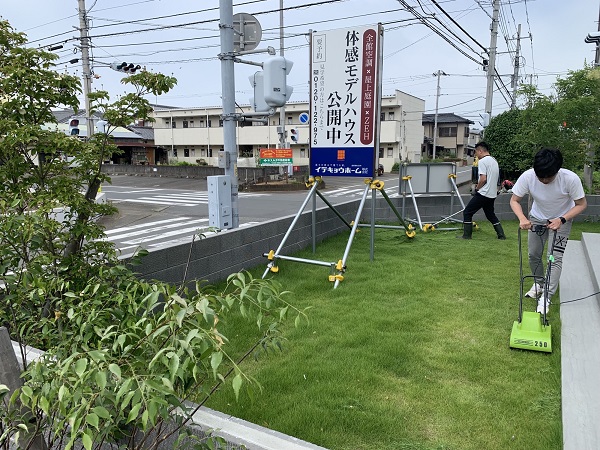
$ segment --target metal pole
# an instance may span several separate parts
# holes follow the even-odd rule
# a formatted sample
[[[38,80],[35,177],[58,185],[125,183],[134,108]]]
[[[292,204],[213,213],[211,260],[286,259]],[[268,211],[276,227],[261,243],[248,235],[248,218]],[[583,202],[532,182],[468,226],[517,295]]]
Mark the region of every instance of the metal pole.
[[[493,13],[491,31],[491,36],[489,54],[490,57],[489,62],[487,78],[486,98],[485,107],[485,111],[489,116],[490,120],[492,116],[492,105],[495,74],[495,67],[497,47],[498,21],[500,6],[500,0],[493,0]]]
[[[279,137],[279,148],[286,148],[286,142],[285,119],[285,105],[280,107],[280,127],[281,133]],[[280,21],[280,26],[279,30],[280,34],[279,39],[280,48],[279,50],[280,56],[284,57],[284,33],[283,0],[280,0],[280,13],[279,17]]]
[[[232,228],[239,228],[238,192],[236,136],[235,99],[234,52],[233,7],[232,0],[219,0],[220,10],[220,33],[221,53],[219,56],[221,60],[222,102],[223,131],[224,135],[224,148],[226,159],[225,175],[230,176],[231,188],[231,196]]]
[[[517,37],[517,42],[515,55],[514,66],[514,72],[512,81],[513,95],[511,105],[511,109],[515,109],[516,105],[517,91],[519,83],[518,82],[519,66],[520,48],[520,44],[521,24],[518,24]]]
[[[438,132],[438,112],[440,92],[440,79],[441,75],[447,75],[443,71],[439,70],[432,75],[437,76],[437,85],[436,102],[434,120],[434,128],[433,133],[434,131],[433,142],[433,153],[432,158],[435,159],[436,157],[436,151]]]
[[[89,46],[88,26],[87,13],[85,7],[85,0],[78,0],[78,10],[80,26],[80,42],[81,46],[83,83],[84,104],[86,112],[87,140],[94,134],[93,123],[90,111],[90,104],[89,95],[91,92],[91,74],[89,54]]]

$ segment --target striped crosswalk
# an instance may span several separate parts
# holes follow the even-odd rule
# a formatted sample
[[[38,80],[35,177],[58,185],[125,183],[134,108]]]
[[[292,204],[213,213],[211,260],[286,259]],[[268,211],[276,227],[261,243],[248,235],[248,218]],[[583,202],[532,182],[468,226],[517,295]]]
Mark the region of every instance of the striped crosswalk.
[[[131,256],[137,249],[142,248],[149,250],[157,249],[192,242],[193,236],[201,234],[207,236],[216,232],[210,230],[207,218],[174,217],[174,218],[166,219],[140,224],[117,228],[105,231],[106,239],[114,243],[121,253],[123,257]],[[240,227],[256,224],[257,222],[240,223]]]
[[[145,195],[134,198],[123,198],[115,199],[116,201],[123,202],[172,206],[195,206],[203,204],[208,204],[208,193],[193,191],[194,192],[172,193],[154,193],[151,195]],[[259,193],[239,193],[240,198],[249,197],[263,197],[271,194]]]

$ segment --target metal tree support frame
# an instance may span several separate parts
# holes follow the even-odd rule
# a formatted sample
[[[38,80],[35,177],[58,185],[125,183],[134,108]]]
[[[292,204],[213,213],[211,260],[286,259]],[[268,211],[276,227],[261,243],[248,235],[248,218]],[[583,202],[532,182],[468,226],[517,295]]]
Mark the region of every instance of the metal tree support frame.
[[[338,287],[340,282],[343,281],[346,268],[346,263],[354,237],[360,224],[359,220],[362,214],[369,190],[373,190],[373,198],[376,190],[380,191],[397,217],[409,238],[413,238],[416,233],[413,227],[405,222],[383,189],[383,181],[372,179],[365,180],[366,185],[354,221],[349,224],[345,219],[325,197],[318,190],[318,185],[321,181],[321,177],[316,177],[309,180],[306,187],[311,187],[310,191],[290,225],[277,249],[263,254],[269,261],[262,277],[264,279],[269,272],[278,273],[279,269],[276,263],[278,259],[295,262],[330,267],[329,281],[334,282],[334,289]],[[322,199],[327,206],[351,229],[350,235],[342,258],[336,262],[313,260],[288,256],[280,254],[286,242],[309,201],[313,199],[312,229],[313,247],[313,253],[315,249],[316,229],[316,196]],[[370,225],[373,230],[376,226],[373,219]],[[372,253],[375,246],[371,245]],[[375,201],[372,206],[374,212]]]
[[[452,222],[463,223],[454,217],[464,211],[465,206],[455,181],[456,177],[456,164],[450,163],[422,164],[418,163],[403,165],[401,171],[401,179],[404,184],[404,189],[401,188],[402,199],[402,215],[407,222],[418,224],[420,230],[424,232],[434,231],[436,229],[448,231],[457,230],[461,228],[437,228],[439,224]],[[447,216],[442,216],[441,220],[434,223],[423,223],[418,207],[416,199],[417,194],[450,194],[450,211],[454,210],[454,197],[457,197],[462,207],[459,211],[452,213]],[[407,191],[407,187],[410,194],[417,219],[407,219],[405,214]],[[418,184],[416,190],[413,186],[412,181],[414,175]],[[447,170],[451,172],[447,174]]]

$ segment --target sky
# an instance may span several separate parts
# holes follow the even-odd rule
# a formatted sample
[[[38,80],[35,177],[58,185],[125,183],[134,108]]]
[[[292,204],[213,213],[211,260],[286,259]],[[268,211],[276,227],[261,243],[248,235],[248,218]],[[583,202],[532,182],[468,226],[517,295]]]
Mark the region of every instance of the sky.
[[[490,47],[492,0],[233,0],[233,12],[253,14],[262,26],[262,40],[258,48],[273,47],[280,53],[280,3],[284,6],[284,54],[295,63],[287,81],[295,89],[290,101],[308,101],[309,59],[308,36],[309,30],[318,31],[383,23],[384,29],[383,95],[393,94],[396,89],[425,100],[426,113],[435,113],[437,77],[433,75],[439,70],[447,75],[441,76],[438,112],[456,114],[474,121],[474,127],[481,126],[481,113],[485,111],[486,77],[480,62],[489,58],[484,51]],[[92,90],[107,90],[114,100],[127,89],[119,82],[124,75],[108,67],[114,62],[127,62],[176,77],[179,83],[171,92],[149,101],[174,107],[221,106],[220,50],[219,29],[219,0],[85,0],[90,20],[94,79]],[[586,35],[598,30],[600,0],[501,0],[497,47],[496,69],[505,88],[495,87],[493,98],[493,116],[510,108],[511,79],[517,44],[517,26],[521,24],[519,83],[533,83],[545,94],[550,94],[557,76],[566,76],[569,70],[577,70],[594,61],[596,46],[584,42]],[[62,43],[56,70],[81,75],[81,63],[68,63],[78,57],[78,0],[2,0],[0,16],[18,30],[27,33],[31,46],[48,47]],[[252,93],[248,77],[259,69],[256,65],[235,64],[236,102],[241,105],[248,104]],[[266,52],[243,57],[261,63],[268,57]],[[422,23],[413,12],[435,27],[437,33]]]

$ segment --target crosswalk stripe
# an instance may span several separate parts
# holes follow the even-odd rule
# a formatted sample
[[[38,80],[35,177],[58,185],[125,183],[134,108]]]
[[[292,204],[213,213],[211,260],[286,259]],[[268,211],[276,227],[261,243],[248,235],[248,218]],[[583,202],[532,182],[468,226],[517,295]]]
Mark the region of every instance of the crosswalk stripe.
[[[198,228],[202,224],[208,222],[208,219],[197,219],[180,223],[162,224],[158,225],[148,224],[148,226],[142,230],[123,230],[122,234],[117,234],[110,237],[114,240],[119,239],[119,240],[133,236],[139,236],[143,234],[152,234],[158,232],[175,228],[178,230],[184,229],[178,227],[194,225],[194,228],[187,228],[187,230],[192,231]]]
[[[198,231],[200,227],[196,226],[195,227],[191,227],[179,229],[169,232],[142,238],[127,241],[123,241],[124,244],[140,244],[144,243],[163,239],[167,237],[175,236],[185,234],[190,234],[191,239],[191,233]],[[208,219],[205,220],[208,222]]]
[[[173,203],[168,201],[153,200],[131,199],[123,199],[117,201],[122,202],[131,202],[136,203],[151,204],[155,204],[171,206],[173,205]],[[181,204],[177,206],[196,206],[200,203],[184,203],[186,204]]]
[[[176,217],[178,218],[167,219],[151,222],[144,223],[136,225],[132,225],[130,226],[117,228],[110,230],[106,230],[105,234],[109,236],[115,233],[119,233],[123,231],[127,231],[137,229],[143,229],[149,226],[154,226],[162,224],[170,223],[175,222],[179,222],[192,219],[188,217]]]
[[[205,203],[208,201],[204,199],[194,199],[190,198],[186,199],[173,198],[169,197],[170,198],[160,197],[156,198],[148,197],[140,197],[140,200],[157,201],[171,202],[173,204],[185,204],[193,202],[198,203]]]

